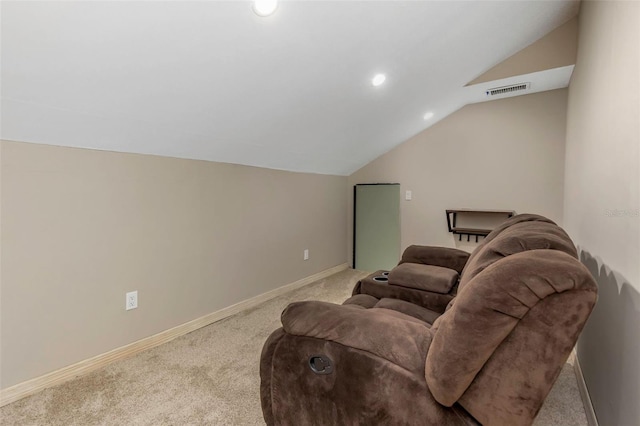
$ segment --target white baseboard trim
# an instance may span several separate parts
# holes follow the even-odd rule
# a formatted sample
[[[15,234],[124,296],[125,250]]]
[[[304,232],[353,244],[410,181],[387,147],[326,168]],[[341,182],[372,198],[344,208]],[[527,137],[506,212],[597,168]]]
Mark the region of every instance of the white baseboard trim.
[[[35,378],[4,389],[0,390],[0,407],[16,401],[50,387],[61,384],[69,380],[96,370],[117,361],[168,342],[178,337],[243,311],[254,307],[266,301],[324,278],[348,268],[348,264],[344,263],[251,298],[196,319],[132,343]]]
[[[590,426],[598,426],[598,423],[594,408],[588,391],[582,370],[580,366],[579,360],[577,354],[574,349],[574,357],[573,355],[574,364],[573,364],[579,390],[582,401],[584,406],[588,424]]]

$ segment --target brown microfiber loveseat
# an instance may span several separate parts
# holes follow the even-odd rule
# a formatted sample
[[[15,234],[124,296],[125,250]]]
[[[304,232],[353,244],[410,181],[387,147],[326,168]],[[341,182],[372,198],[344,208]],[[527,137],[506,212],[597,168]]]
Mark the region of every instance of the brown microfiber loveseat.
[[[430,280],[429,268],[416,268],[422,281],[415,278],[410,267],[397,276],[396,284],[362,281],[357,284],[353,296],[342,305],[316,301],[297,302],[288,306],[282,314],[283,327],[275,331],[265,343],[261,358],[261,399],[264,417],[267,425],[372,425],[376,424],[429,425],[526,425],[531,424],[570,353],[596,301],[598,289],[587,269],[577,260],[575,247],[565,232],[551,221],[539,215],[519,215],[510,219],[491,233],[469,257],[456,251],[415,247],[403,256],[402,264],[431,265],[460,272],[459,280],[435,269],[435,283],[424,282]]]

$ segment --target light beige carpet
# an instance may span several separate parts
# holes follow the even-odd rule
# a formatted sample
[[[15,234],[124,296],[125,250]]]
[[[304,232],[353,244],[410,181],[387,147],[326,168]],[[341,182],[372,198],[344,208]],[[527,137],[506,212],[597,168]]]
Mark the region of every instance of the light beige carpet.
[[[340,303],[348,297],[355,282],[366,274],[350,269],[271,300],[257,307],[203,328],[165,344],[87,375],[21,400],[0,409],[0,424],[6,425],[264,425],[259,398],[259,359],[262,346],[269,334],[279,326],[280,313],[289,302],[304,300],[322,300]],[[572,368],[567,364],[535,422],[536,426],[551,425],[579,426],[588,425]]]

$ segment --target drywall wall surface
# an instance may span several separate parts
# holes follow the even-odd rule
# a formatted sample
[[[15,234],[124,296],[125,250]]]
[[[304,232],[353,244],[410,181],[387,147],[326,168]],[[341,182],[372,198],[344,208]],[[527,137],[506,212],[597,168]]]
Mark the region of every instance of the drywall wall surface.
[[[345,262],[347,200],[345,194],[346,177],[285,172],[237,165],[2,141],[2,258],[1,355],[2,389],[151,335]],[[138,290],[138,309],[125,311],[125,293]],[[310,260],[303,261],[303,249],[310,249]]]
[[[636,425],[640,419],[640,292],[640,3],[623,1],[582,2],[579,20],[579,44],[576,67],[570,84],[567,119],[567,137],[564,222],[567,230],[579,247],[581,258],[598,281],[600,299],[579,340],[578,355],[595,411],[600,425]]]
[[[466,85],[472,85],[504,78],[536,72],[575,64],[577,47],[578,20],[576,16],[535,42],[506,59]]]
[[[462,242],[448,232],[445,210],[459,208],[514,210],[520,213],[539,213],[559,222],[562,218],[563,192],[564,147],[567,91],[563,89],[466,106],[453,114],[352,174],[349,178],[349,187],[361,183],[397,182],[401,184],[401,250],[412,244],[434,245],[456,247],[470,251],[476,246],[474,238],[468,244],[465,237]],[[350,232],[352,233],[352,200],[350,196]],[[405,201],[406,190],[412,190],[412,200]],[[351,254],[352,242],[351,236],[348,241]]]

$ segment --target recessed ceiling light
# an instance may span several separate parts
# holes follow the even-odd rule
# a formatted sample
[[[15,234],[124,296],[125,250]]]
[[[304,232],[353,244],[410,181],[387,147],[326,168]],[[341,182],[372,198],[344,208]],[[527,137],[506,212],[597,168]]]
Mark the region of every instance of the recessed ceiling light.
[[[434,113],[432,112],[428,112],[423,116],[424,120],[428,120],[432,118],[434,115]]]
[[[383,74],[376,74],[372,80],[372,85],[375,86],[379,86],[384,83],[385,79],[386,81],[386,76]]]
[[[253,9],[256,14],[262,17],[268,16],[274,13],[278,6],[278,0],[255,0],[253,3]]]

